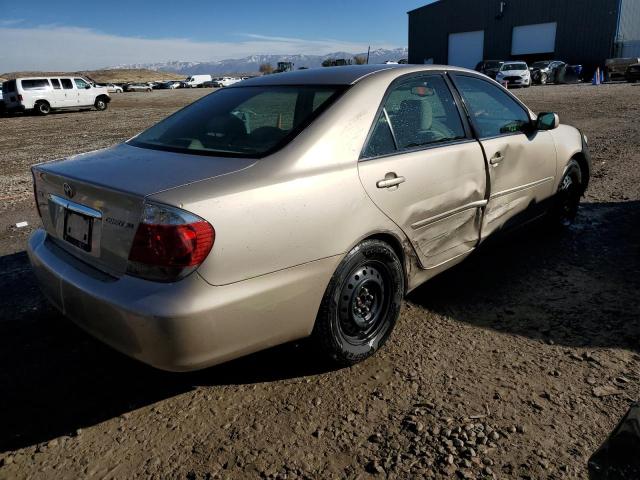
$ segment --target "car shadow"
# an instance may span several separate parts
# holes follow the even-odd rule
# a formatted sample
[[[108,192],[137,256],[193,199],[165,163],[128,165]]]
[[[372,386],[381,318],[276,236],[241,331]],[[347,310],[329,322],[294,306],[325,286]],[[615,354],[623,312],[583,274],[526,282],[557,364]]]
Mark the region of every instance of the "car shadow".
[[[0,416],[3,420],[0,430],[0,453],[47,441],[62,435],[73,435],[77,429],[89,426],[204,385],[246,384],[309,376],[330,371],[332,367],[322,362],[298,342],[289,343],[202,371],[189,373],[172,373],[160,371],[124,356],[90,337],[50,306],[39,291],[25,252],[0,257],[0,288],[3,300],[0,307]]]
[[[611,347],[638,349],[640,336],[638,304],[640,235],[640,202],[588,204],[582,207],[578,223],[565,234],[552,235],[537,227],[528,227],[507,236],[411,293],[407,300],[462,322],[568,346]],[[73,435],[75,431],[204,385],[236,385],[303,377],[331,371],[304,344],[294,343],[281,346],[199,372],[175,374],[159,371],[123,356],[90,337],[48,305],[38,289],[25,252],[0,257],[0,289],[3,298],[0,309],[0,414],[3,419],[0,431],[0,452],[33,445],[64,435]]]
[[[583,204],[576,223],[566,232],[551,232],[536,224],[506,235],[485,248],[481,248],[467,260],[428,282],[411,293],[408,300],[434,312],[473,325],[536,339],[549,343],[571,347],[640,349],[640,303],[637,298],[640,283],[640,202]]]

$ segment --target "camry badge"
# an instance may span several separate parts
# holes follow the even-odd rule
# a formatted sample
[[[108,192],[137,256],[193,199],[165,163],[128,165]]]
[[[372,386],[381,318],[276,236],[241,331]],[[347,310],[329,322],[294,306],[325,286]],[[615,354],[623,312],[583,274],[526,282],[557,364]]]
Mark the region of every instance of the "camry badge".
[[[73,188],[70,184],[66,183],[63,184],[63,189],[65,194],[68,198],[72,198],[75,194],[75,192]]]

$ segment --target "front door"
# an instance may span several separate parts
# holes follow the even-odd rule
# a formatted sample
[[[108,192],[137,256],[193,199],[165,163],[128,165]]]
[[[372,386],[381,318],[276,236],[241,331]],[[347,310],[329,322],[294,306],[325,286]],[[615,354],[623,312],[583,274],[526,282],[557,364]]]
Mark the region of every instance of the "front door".
[[[85,81],[81,78],[73,78],[77,89],[77,100],[78,106],[89,106],[93,105],[94,101],[94,97],[91,86]]]
[[[443,76],[439,74],[421,74],[394,83],[385,98],[359,163],[359,173],[363,186],[374,203],[405,232],[417,253],[424,268],[434,268],[448,261],[466,254],[473,250],[478,242],[486,191],[486,168],[480,144],[473,139],[462,120],[452,94]]]
[[[545,206],[543,201],[552,195],[556,168],[556,153],[554,141],[551,133],[547,131],[538,131],[532,128],[532,124],[528,110],[513,98],[501,87],[489,81],[473,76],[455,74],[454,81],[463,99],[487,157],[490,177],[490,193],[483,223],[482,234],[483,239],[499,229],[529,219],[542,212]]]

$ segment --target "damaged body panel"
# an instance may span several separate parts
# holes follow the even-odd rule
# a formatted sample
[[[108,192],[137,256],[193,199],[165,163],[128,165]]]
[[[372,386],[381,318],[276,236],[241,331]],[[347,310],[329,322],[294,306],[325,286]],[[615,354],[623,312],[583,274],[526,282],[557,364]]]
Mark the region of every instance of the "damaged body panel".
[[[546,213],[567,213],[557,221],[572,221],[589,179],[587,140],[576,128],[560,125],[555,113],[533,114],[502,86],[481,74],[454,67],[415,65],[363,65],[290,72],[250,79],[216,91],[181,110],[122,145],[33,167],[34,191],[43,226],[32,235],[27,250],[37,278],[49,300],[85,330],[120,351],[162,369],[182,371],[203,368],[288,341],[310,336],[328,357],[347,366],[368,357],[388,339],[402,308],[402,296],[467,257],[490,235],[526,217]],[[557,204],[566,210],[541,210]]]

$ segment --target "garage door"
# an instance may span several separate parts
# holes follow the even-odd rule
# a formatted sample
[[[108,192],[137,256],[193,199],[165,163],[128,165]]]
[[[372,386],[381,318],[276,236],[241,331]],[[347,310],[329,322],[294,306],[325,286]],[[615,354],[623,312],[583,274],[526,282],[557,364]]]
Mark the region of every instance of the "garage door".
[[[555,44],[557,23],[547,23],[514,27],[512,38],[512,55],[536,54],[541,53],[553,53],[555,50]]]
[[[466,32],[449,34],[448,63],[451,65],[474,69],[479,62],[483,60],[484,35],[484,31],[475,31],[471,32]]]

